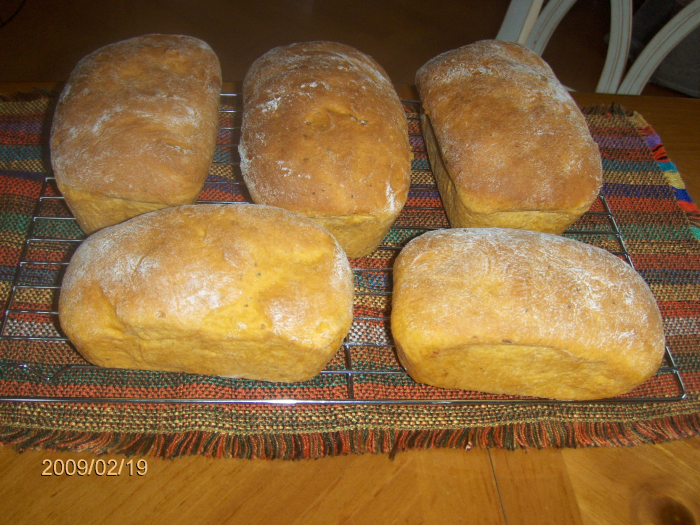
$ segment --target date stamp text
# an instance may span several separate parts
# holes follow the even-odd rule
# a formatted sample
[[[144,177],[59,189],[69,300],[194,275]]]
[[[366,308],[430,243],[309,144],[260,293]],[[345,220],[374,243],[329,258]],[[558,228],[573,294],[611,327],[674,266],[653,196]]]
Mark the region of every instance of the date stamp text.
[[[44,459],[41,464],[45,467],[41,474],[43,476],[120,476],[124,475],[129,476],[146,476],[148,469],[147,460],[143,459],[136,460],[98,459],[93,459],[88,460],[84,459],[75,460],[71,459],[66,460],[56,459],[58,460]]]

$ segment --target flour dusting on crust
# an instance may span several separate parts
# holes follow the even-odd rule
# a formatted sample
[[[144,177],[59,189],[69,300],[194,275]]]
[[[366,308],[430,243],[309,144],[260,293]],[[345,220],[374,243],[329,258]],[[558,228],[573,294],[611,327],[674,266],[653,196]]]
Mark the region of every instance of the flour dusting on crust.
[[[59,303],[59,316],[62,328],[84,357],[97,365],[144,369],[171,370],[272,380],[295,381],[313,377],[337,350],[353,319],[353,274],[346,256],[331,235],[311,220],[274,207],[247,204],[233,205],[183,205],[146,214],[93,234],[79,247],[66,272]]]
[[[416,80],[424,110],[429,115],[444,163],[461,203],[474,213],[517,212],[527,211],[560,212],[579,216],[590,207],[602,186],[602,169],[599,151],[576,104],[546,63],[525,47],[513,43],[494,41],[481,41],[434,57],[418,71]]]
[[[194,202],[203,184],[212,161],[216,141],[221,74],[218,58],[206,43],[191,37],[172,35],[145,35],[105,46],[82,59],[74,69],[58,101],[51,132],[51,159],[57,183],[83,229],[88,233],[112,223],[111,213],[120,200],[126,203],[149,203],[165,206]]]
[[[665,343],[661,316],[651,291],[639,274],[623,260],[599,248],[557,235],[503,228],[455,228],[425,234],[408,243],[394,264],[394,284],[392,329],[402,360],[419,381],[447,388],[454,387],[517,395],[531,395],[564,399],[589,399],[617,395],[633,388],[655,373],[663,357]]]
[[[273,49],[258,59],[249,69],[244,82],[244,110],[240,144],[241,170],[254,202],[281,207],[312,218],[333,219],[339,229],[345,223],[345,234],[337,237],[350,256],[358,256],[356,244],[367,244],[367,237],[376,238],[375,246],[403,207],[408,195],[412,154],[408,138],[405,113],[388,76],[375,61],[352,47],[332,42],[308,42]],[[356,228],[360,217],[369,217],[365,229]]]

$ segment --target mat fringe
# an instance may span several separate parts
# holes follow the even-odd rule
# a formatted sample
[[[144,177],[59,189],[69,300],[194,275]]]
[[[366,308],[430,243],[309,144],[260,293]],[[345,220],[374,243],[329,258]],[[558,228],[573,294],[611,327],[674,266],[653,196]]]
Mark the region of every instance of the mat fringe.
[[[190,455],[201,455],[214,458],[265,459],[307,459],[354,454],[377,453],[388,454],[391,459],[398,453],[409,450],[447,448],[468,450],[474,447],[515,449],[520,448],[580,448],[610,446],[633,446],[689,438],[700,434],[700,413],[657,420],[640,421],[633,424],[608,422],[584,423],[543,422],[538,424],[522,423],[494,427],[451,430],[359,430],[327,433],[284,435],[259,434],[242,436],[203,432],[191,432],[153,435],[122,433],[98,433],[4,427],[0,436],[0,443],[11,446],[19,452],[36,449],[53,451],[90,452],[98,455],[109,454],[146,456],[167,459]]]
[[[605,102],[593,105],[587,106],[580,108],[582,113],[585,115],[614,115],[628,117],[636,112],[627,109],[618,103],[606,104]]]
[[[47,90],[36,86],[32,91],[26,92],[4,93],[0,93],[0,102],[26,102],[48,98],[57,98],[60,93],[57,88],[56,90]]]

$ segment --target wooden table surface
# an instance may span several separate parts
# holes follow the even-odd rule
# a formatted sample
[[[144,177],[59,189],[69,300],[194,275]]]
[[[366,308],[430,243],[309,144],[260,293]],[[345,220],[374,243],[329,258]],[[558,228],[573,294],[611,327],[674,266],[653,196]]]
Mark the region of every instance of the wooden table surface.
[[[408,451],[394,457],[368,454],[299,461],[216,459],[189,457],[172,460],[104,455],[101,459],[134,460],[133,475],[108,476],[43,476],[46,460],[99,459],[89,453],[16,452],[10,447],[0,447],[0,523],[105,524],[146,523],[153,524],[317,524],[509,524],[593,524],[700,524],[700,437],[686,440],[627,448],[520,450],[512,451],[493,449]],[[700,202],[700,100],[589,94],[573,95],[581,105],[616,102],[641,113],[661,137],[696,202]],[[135,468],[137,460],[145,460],[148,469],[141,477]],[[410,96],[412,88],[399,86],[401,96]],[[0,86],[0,92],[9,92],[13,86]]]

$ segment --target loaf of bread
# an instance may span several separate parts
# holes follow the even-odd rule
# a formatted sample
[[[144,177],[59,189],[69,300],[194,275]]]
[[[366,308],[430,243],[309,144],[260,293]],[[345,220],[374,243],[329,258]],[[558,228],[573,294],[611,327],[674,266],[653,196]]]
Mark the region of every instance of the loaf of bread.
[[[146,35],[109,45],[99,49],[81,60],[71,74],[57,104],[51,134],[51,159],[57,184],[80,227],[88,234],[146,212],[170,206],[193,203],[202,188],[212,161],[216,142],[221,75],[218,58],[206,43],[188,36]]]
[[[506,227],[560,234],[587,211],[597,196],[602,184],[602,169],[599,151],[589,132],[585,119],[568,93],[558,81],[547,64],[527,48],[515,43],[495,41],[480,41],[435,57],[418,71],[416,81],[422,104],[422,124],[430,160],[451,227]]]
[[[281,207],[311,218],[333,234],[350,257],[359,257],[372,252],[379,244],[406,202],[410,180],[411,147],[408,140],[406,116],[396,92],[385,72],[374,60],[350,46],[331,42],[308,42],[273,49],[254,62],[243,81],[244,109],[240,146],[241,171],[254,202]]]
[[[81,354],[92,363],[103,367],[172,371],[287,382],[307,380],[317,374],[337,352],[353,319],[353,277],[349,262],[333,236],[310,220],[278,208],[253,205],[200,204],[174,207],[145,214],[93,234],[76,251],[65,274],[59,301],[60,326]]]
[[[628,392],[654,374],[662,361],[665,347],[661,315],[647,284],[626,262],[604,250],[557,235],[503,228],[473,228],[432,231],[411,241],[400,254],[394,267],[394,292],[391,325],[400,361],[415,381],[440,387],[567,400],[602,399]]]

